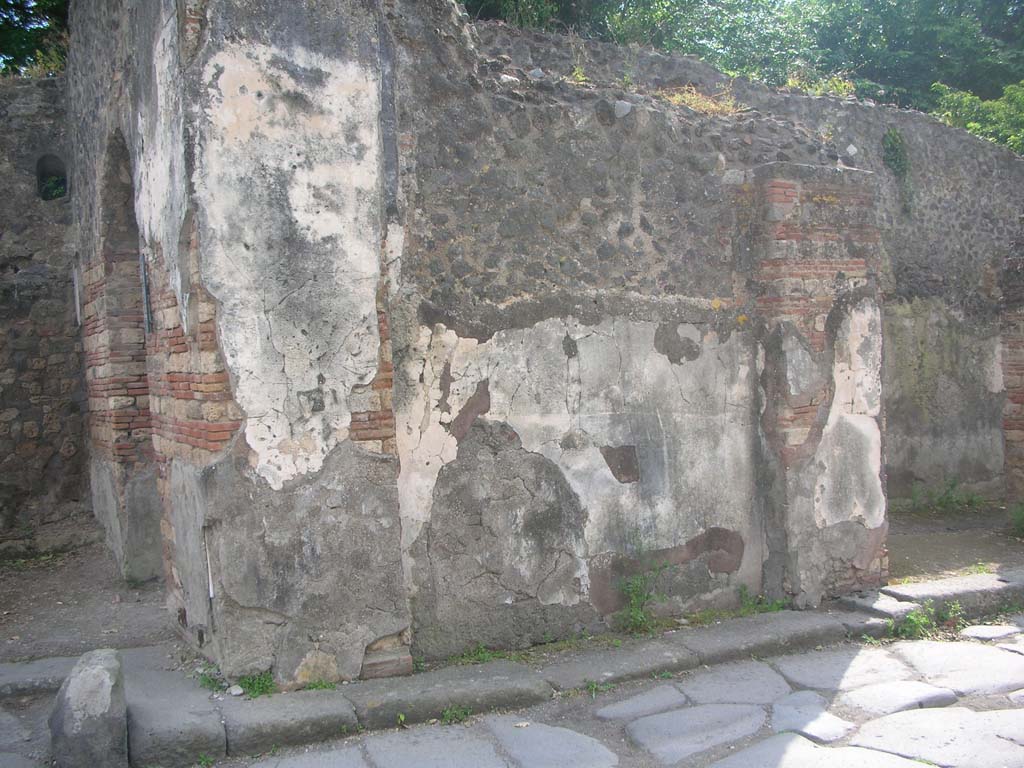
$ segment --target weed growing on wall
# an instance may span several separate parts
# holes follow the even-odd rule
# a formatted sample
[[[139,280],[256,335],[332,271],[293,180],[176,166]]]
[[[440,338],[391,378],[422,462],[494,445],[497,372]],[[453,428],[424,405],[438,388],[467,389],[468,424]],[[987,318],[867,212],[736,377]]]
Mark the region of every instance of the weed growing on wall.
[[[910,185],[910,158],[903,135],[896,127],[890,127],[883,136],[883,161],[898,181],[901,206],[904,213],[910,213],[912,209],[912,189]]]
[[[730,89],[726,89],[718,93],[709,95],[700,92],[692,85],[682,87],[660,90],[655,95],[676,106],[683,106],[701,114],[717,116],[724,116],[734,114],[746,108],[734,100]]]
[[[618,586],[626,600],[626,605],[618,615],[618,623],[623,631],[638,634],[651,632],[656,624],[650,610],[650,605],[660,597],[656,591],[657,581],[670,566],[666,563],[622,579]]]

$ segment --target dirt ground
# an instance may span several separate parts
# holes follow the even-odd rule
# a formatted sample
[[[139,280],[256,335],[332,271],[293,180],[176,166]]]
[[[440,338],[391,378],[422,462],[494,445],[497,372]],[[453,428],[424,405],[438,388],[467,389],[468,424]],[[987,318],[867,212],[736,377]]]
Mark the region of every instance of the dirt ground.
[[[164,592],[161,580],[131,587],[120,579],[113,559],[102,543],[95,543],[70,553],[47,560],[0,562],[0,663],[50,656],[75,656],[95,648],[110,647],[120,648],[150,645],[175,637],[172,620],[164,607]]]
[[[959,510],[955,512],[911,512],[895,510],[890,511],[890,529],[888,541],[891,581],[910,581],[975,572],[997,572],[1001,569],[1024,567],[1024,542],[1009,535],[1007,509],[997,506],[989,506],[974,510]]]

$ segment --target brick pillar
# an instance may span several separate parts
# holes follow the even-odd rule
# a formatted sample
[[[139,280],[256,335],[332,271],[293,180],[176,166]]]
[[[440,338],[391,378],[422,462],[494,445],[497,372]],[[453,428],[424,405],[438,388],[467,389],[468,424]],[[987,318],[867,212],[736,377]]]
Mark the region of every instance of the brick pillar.
[[[764,429],[777,469],[772,524],[785,530],[769,532],[770,549],[785,549],[785,589],[802,605],[815,605],[823,596],[883,582],[887,575],[885,504],[881,455],[881,314],[877,275],[881,266],[880,234],[876,225],[871,174],[851,170],[778,164],[758,168],[752,190],[755,260],[752,269],[754,304],[765,331],[766,359]]]
[[[84,268],[83,342],[91,449],[90,476],[94,512],[106,530],[107,539],[124,577],[143,581],[160,574],[159,506],[154,471],[144,329],[146,308],[140,265],[140,240],[134,216],[134,198],[129,154],[119,133],[110,142],[102,188],[101,231],[94,258]]]

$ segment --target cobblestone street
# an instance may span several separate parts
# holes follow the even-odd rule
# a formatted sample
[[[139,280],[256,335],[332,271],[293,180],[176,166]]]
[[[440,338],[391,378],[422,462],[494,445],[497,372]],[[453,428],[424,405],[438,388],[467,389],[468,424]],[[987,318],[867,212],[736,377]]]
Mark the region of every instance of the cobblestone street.
[[[712,766],[719,768],[912,767],[921,763],[968,768],[1005,768],[1024,765],[1024,709],[1024,645],[1019,626],[1004,626],[966,632],[989,639],[957,642],[910,641],[884,646],[848,644],[781,657],[736,662],[661,679],[559,696],[550,702],[511,714],[474,718],[461,725],[431,724],[348,740],[332,746],[289,752],[254,761],[226,761],[223,765],[247,765],[258,768],[608,768],[612,766]]]

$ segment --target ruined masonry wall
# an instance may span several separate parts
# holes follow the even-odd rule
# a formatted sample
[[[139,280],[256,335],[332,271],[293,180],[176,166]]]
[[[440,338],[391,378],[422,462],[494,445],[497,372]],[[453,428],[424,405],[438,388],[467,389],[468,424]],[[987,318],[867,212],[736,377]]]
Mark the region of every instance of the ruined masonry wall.
[[[72,221],[70,199],[66,196],[51,200],[41,199],[36,166],[47,155],[68,163],[64,82],[58,79],[38,81],[7,79],[0,81],[0,173],[6,182],[0,205],[0,558],[28,556],[73,548],[95,540],[94,526],[90,525],[84,467],[87,453],[83,432],[84,397],[80,333],[76,316],[72,248],[69,239]]]
[[[281,686],[408,672],[414,653],[441,658],[477,645],[515,647],[607,626],[623,603],[621,580],[668,562],[662,584],[667,612],[737,604],[740,587],[805,605],[886,579],[885,304],[925,298],[955,308],[957,320],[987,329],[995,295],[982,276],[1001,258],[1008,212],[1019,207],[1019,163],[916,115],[779,96],[737,83],[753,109],[712,117],[666,103],[657,89],[691,83],[715,91],[725,79],[699,62],[468,23],[451,0],[287,4],[165,0],[145,5],[77,0],[69,88],[73,109],[78,247],[86,280],[94,506],[126,574],[162,571],[183,635],[231,676],[271,670]],[[965,262],[962,236],[942,238],[952,195],[984,171],[994,173],[986,251],[955,285],[904,282],[926,239],[945,268]],[[921,192],[909,217],[880,159],[882,134],[894,122],[907,134],[919,175],[939,174],[935,196]],[[583,56],[590,83],[565,78]]]
[[[883,252],[881,285],[885,298],[883,317],[887,350],[883,362],[887,489],[894,498],[908,497],[914,490],[939,490],[952,480],[990,496],[1000,497],[1008,490],[1003,477],[1017,470],[1016,459],[1004,454],[1003,405],[1006,398],[1001,372],[1000,273],[1003,260],[1013,257],[1024,211],[1019,191],[1024,183],[1024,162],[1007,150],[976,139],[919,113],[876,106],[861,102],[776,92],[741,79],[734,82],[696,59],[515,29],[499,23],[474,24],[480,50],[494,69],[521,77],[538,68],[552,76],[566,76],[579,65],[592,83],[608,86],[616,98],[635,103],[645,94],[691,85],[711,94],[729,92],[737,102],[756,111],[761,130],[744,136],[711,128],[709,137],[728,159],[734,152],[749,159],[836,163],[875,172]],[[899,131],[906,147],[910,171],[904,184],[885,166],[882,139],[889,129]],[[769,147],[758,142],[762,135],[775,138]]]

